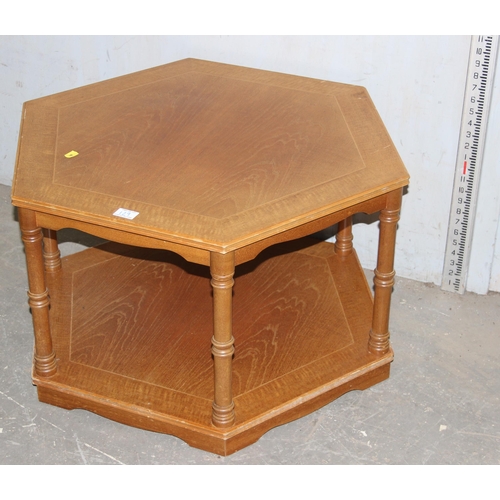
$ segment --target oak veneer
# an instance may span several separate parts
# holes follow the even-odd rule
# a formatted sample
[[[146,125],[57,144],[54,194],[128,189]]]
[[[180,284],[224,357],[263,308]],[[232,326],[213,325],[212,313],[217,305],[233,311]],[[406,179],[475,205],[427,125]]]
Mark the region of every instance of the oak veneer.
[[[83,408],[130,425],[175,435],[194,446],[226,456],[253,442],[271,428],[307,414],[352,389],[364,389],[388,377],[392,355],[388,331],[396,230],[403,189],[409,177],[368,95],[364,88],[196,60],[185,60],[28,102],[24,105],[12,199],[18,210],[26,253],[35,338],[33,376],[40,400],[67,408]],[[380,237],[373,298],[352,246],[352,214],[380,212]],[[114,242],[60,260],[56,231],[69,226]],[[303,237],[337,223],[339,228],[335,245]],[[132,220],[115,215],[119,208],[137,212]]]

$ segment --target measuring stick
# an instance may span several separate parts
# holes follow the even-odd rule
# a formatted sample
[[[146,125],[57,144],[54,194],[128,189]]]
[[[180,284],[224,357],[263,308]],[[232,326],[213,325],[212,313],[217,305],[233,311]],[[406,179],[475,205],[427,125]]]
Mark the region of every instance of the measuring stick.
[[[498,35],[474,35],[471,40],[471,44],[468,67],[455,174],[448,230],[442,285],[442,290],[464,293],[467,279],[473,230],[484,147],[498,46]]]

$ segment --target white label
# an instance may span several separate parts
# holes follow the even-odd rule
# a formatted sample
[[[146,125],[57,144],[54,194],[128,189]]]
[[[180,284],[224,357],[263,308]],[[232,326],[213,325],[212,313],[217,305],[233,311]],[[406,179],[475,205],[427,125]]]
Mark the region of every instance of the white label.
[[[114,212],[113,215],[119,217],[131,220],[135,218],[135,217],[140,213],[135,211],[122,208],[120,208]]]

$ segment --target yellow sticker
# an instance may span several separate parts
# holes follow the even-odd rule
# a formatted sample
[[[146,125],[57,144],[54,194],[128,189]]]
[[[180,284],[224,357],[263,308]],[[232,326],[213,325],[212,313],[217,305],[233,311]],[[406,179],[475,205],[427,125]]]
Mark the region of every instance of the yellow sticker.
[[[77,156],[79,153],[73,150],[69,152],[64,155],[67,158],[71,158]]]

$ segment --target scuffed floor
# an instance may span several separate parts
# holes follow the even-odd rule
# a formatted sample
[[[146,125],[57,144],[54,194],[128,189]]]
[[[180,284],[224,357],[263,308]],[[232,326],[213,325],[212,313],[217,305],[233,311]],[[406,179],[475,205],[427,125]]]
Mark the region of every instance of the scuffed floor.
[[[25,260],[14,210],[10,204],[10,187],[0,185],[0,464],[500,464],[500,293],[481,296],[468,293],[463,296],[441,291],[438,287],[398,278],[392,299],[391,336],[395,355],[390,380],[362,392],[351,392],[309,416],[272,430],[253,445],[231,456],[225,458],[192,448],[177,438],[128,427],[81,410],[67,411],[38,402],[30,377],[33,344],[31,318],[27,305]],[[64,232],[61,248],[65,254],[81,247],[73,242],[76,233]]]

